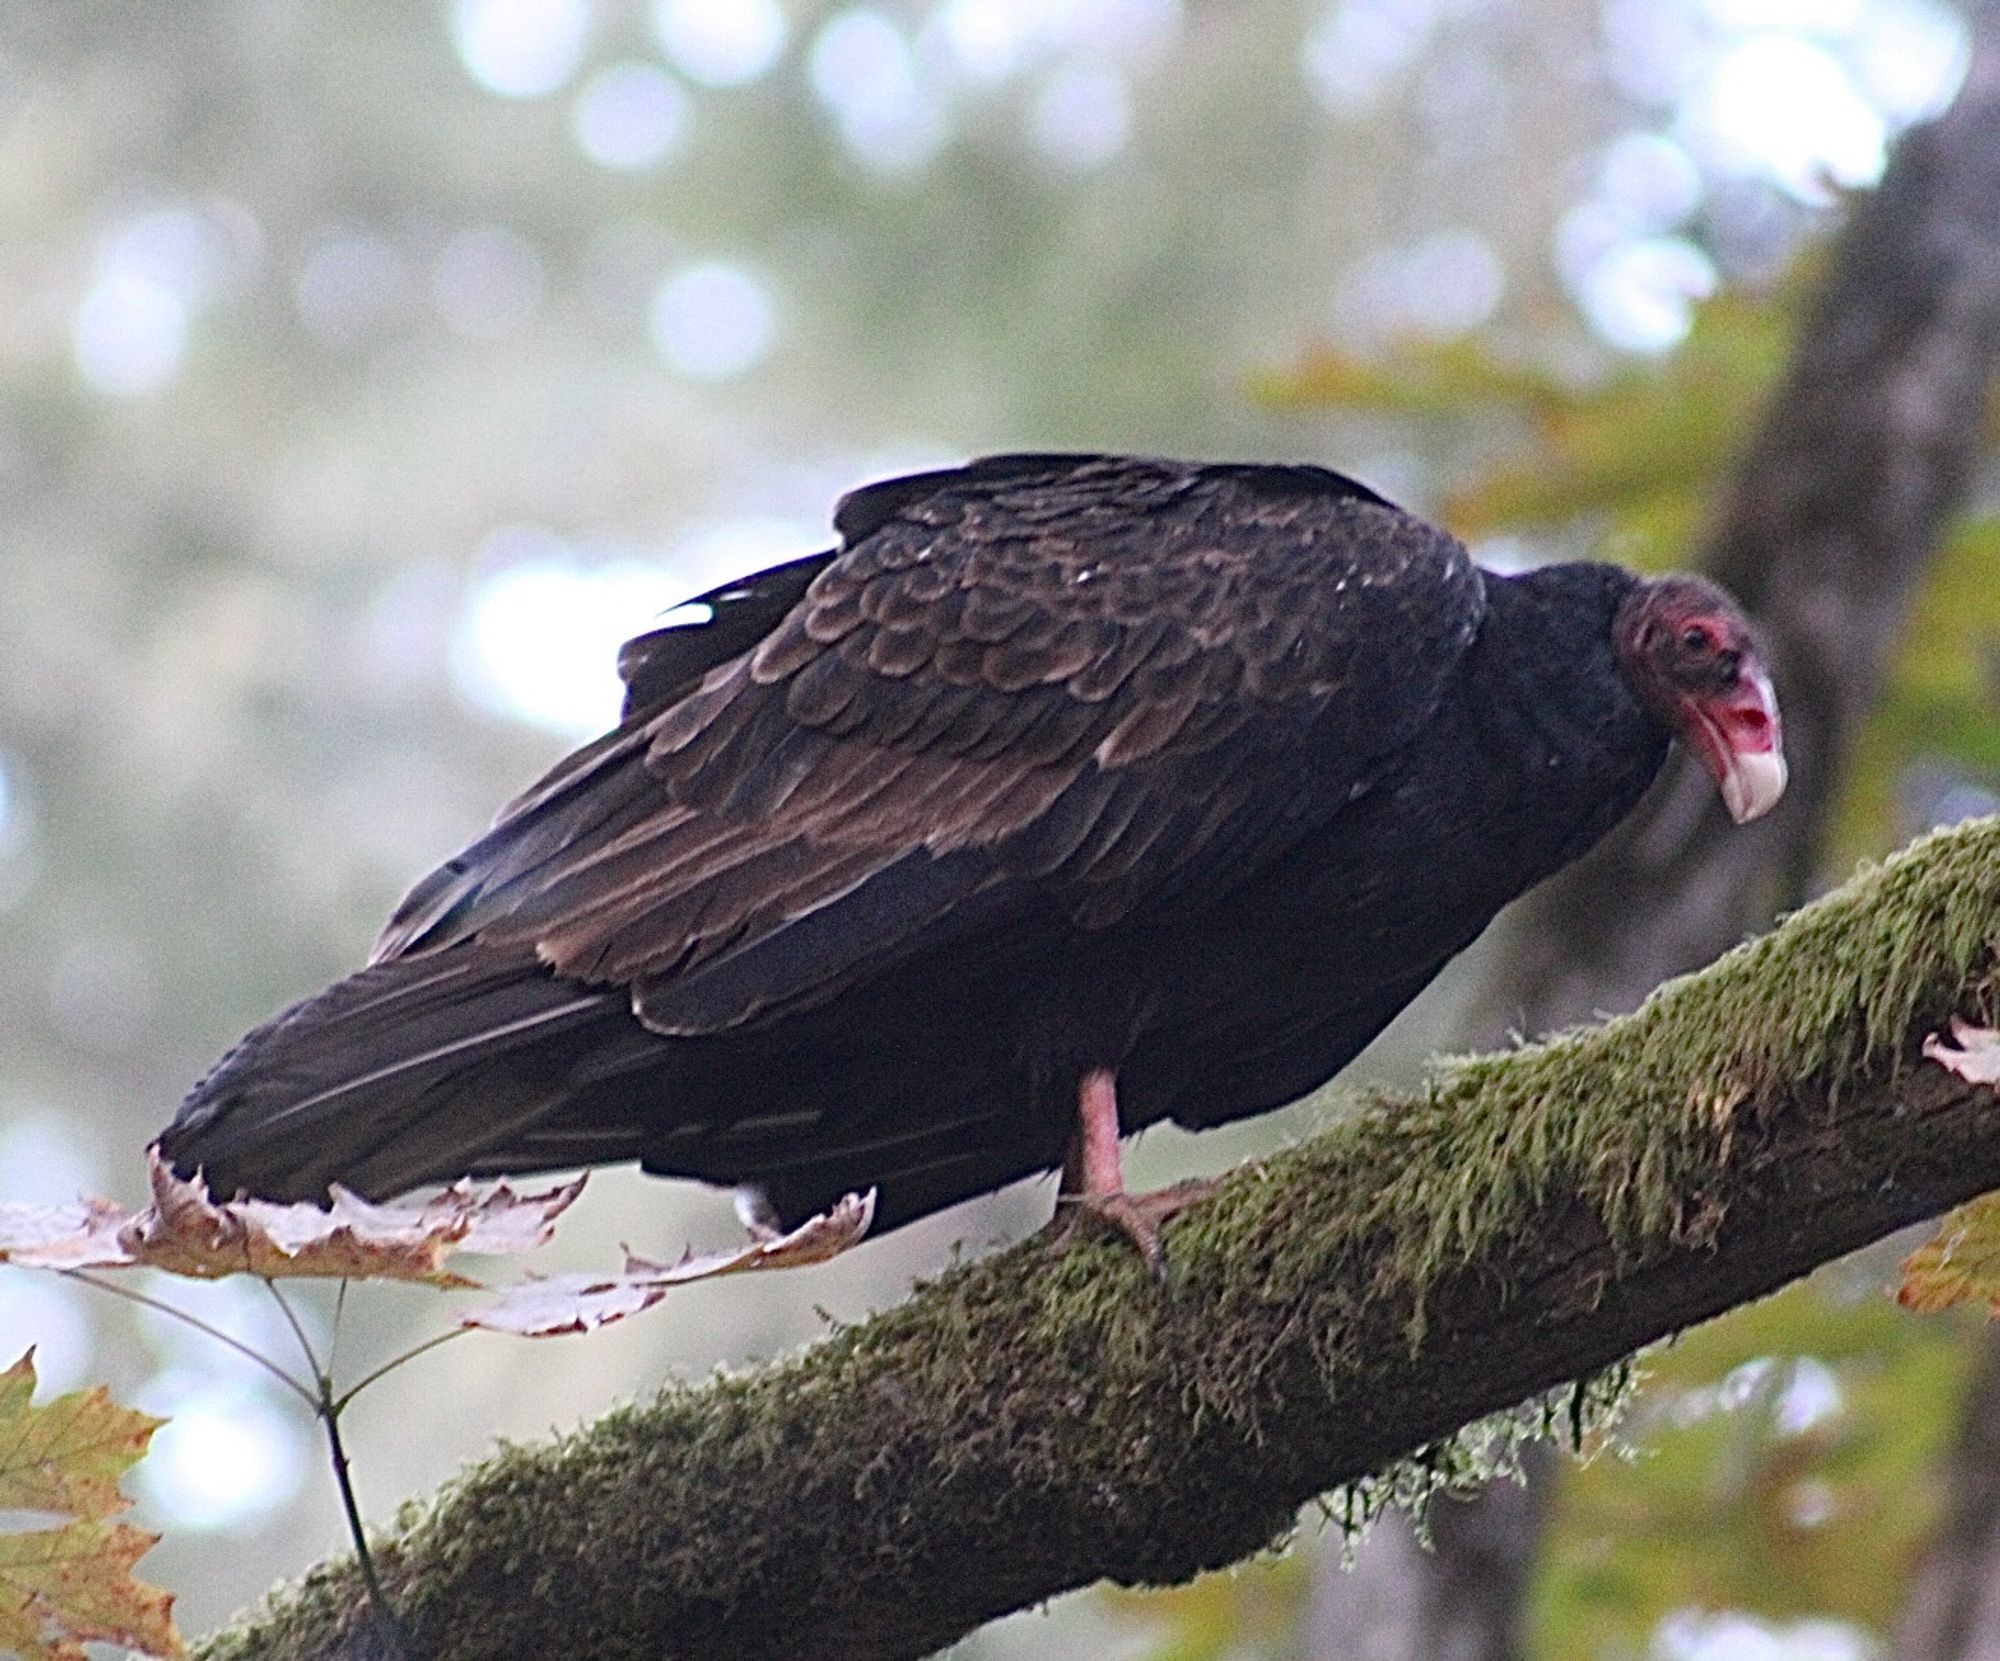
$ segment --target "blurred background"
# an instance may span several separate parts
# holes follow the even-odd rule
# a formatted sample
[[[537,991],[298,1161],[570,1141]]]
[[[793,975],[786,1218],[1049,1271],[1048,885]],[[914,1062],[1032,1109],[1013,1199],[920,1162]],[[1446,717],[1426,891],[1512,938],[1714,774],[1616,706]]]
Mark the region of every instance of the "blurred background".
[[[1949,102],[1968,61],[1965,19],[1940,0],[264,0],[8,0],[0,32],[0,1199],[142,1198],[144,1148],[193,1078],[245,1028],[355,964],[403,887],[479,830],[500,801],[616,713],[615,646],[698,589],[822,545],[833,498],[864,479],[1000,448],[1090,448],[1320,460],[1452,524],[1497,566],[1594,553],[1654,566],[1685,559],[1784,359],[1825,242],[1906,129]],[[1546,1477],[1507,1653],[1545,1661],[1856,1661],[1891,1654],[1892,1634],[1943,1516],[1986,1342],[1973,1326],[1899,1316],[1881,1296],[1894,1251],[1866,1254],[1662,1352],[1627,1426],[1633,1455]],[[376,1386],[349,1416],[364,1508],[380,1521],[493,1442],[571,1425],[661,1381],[773,1356],[1048,1215],[1045,1184],[957,1210],[821,1269],[687,1289],[657,1312],[583,1341],[467,1337]],[[137,1476],[142,1522],[167,1536],[144,1566],[198,1633],[344,1541],[312,1421],[254,1369],[194,1332],[55,1279],[0,1268],[0,1363],[33,1342],[49,1389],[99,1381],[172,1420]],[[1821,840],[1817,882],[1931,824],[1995,808],[2000,779],[2000,539],[1989,490],[1928,570]],[[1341,1541],[1311,1520],[1283,1558],[1162,1595],[1086,1591],[968,1639],[963,1657],[1365,1657],[1339,1607]],[[727,1197],[616,1172],[596,1179],[542,1267],[583,1267],[737,1240]],[[1407,1079],[1496,1008],[1533,1011],[1490,948],[1408,1014],[1352,1075]],[[1301,1135],[1340,1107],[1338,1094],[1216,1137],[1148,1136],[1138,1179],[1210,1169]],[[348,1377],[446,1321],[433,1293],[368,1287],[346,1300],[340,1354]],[[292,1341],[260,1287],[153,1287],[287,1361]]]

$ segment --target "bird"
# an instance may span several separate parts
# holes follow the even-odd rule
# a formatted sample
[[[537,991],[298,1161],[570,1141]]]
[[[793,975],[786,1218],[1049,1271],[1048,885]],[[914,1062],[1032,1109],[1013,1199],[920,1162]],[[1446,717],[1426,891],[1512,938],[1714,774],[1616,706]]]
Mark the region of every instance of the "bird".
[[[1134,1195],[1123,1185],[1121,1139],[1163,1120],[1200,1130],[1302,1098],[1338,1072],[1510,901],[1584,854],[1635,808],[1679,742],[1708,772],[1738,823],[1769,811],[1787,783],[1780,716],[1763,646],[1739,604],[1710,581],[1579,561],[1504,573],[1479,567],[1459,540],[1353,479],[1316,465],[1024,452],[868,484],[836,505],[836,545],[705,593],[622,648],[623,718],[509,802],[486,833],[414,886],[359,970],[248,1033],[193,1089],[157,1143],[161,1157],[217,1194],[324,1203],[332,1185],[381,1199],[432,1183],[636,1161],[648,1172],[732,1186],[753,1229],[791,1228],[851,1192],[874,1190],[877,1233],[1030,1175],[1060,1170],[1058,1215],[1100,1218],[1158,1265],[1164,1225],[1214,1182]]]

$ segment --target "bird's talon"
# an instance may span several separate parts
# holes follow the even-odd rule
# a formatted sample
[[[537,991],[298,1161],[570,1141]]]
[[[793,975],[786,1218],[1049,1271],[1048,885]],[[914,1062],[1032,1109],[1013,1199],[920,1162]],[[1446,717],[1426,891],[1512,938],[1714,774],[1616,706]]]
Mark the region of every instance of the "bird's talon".
[[[1163,1287],[1169,1283],[1170,1267],[1162,1231],[1165,1225],[1190,1206],[1216,1192],[1220,1179],[1194,1179],[1140,1195],[1117,1192],[1106,1194],[1076,1194],[1060,1196],[1055,1224],[1059,1238],[1067,1237],[1083,1217],[1093,1217],[1122,1234],[1136,1248],[1153,1279]],[[1075,1207],[1068,1213],[1063,1212],[1063,1206]]]

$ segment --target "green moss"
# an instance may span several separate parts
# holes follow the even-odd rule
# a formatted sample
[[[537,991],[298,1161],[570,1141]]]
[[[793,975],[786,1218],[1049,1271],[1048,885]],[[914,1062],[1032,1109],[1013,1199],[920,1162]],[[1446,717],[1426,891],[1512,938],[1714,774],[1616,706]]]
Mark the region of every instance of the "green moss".
[[[2000,923],[2000,820],[1984,820],[1931,837],[1702,972],[1662,988],[1633,1016],[1509,1053],[1455,1062],[1410,1098],[1368,1097],[1299,1149],[1244,1168],[1169,1231],[1175,1283],[1164,1297],[1123,1243],[1032,1241],[948,1273],[901,1305],[759,1373],[668,1391],[545,1447],[507,1448],[461,1477],[384,1548],[384,1570],[409,1618],[447,1657],[528,1653],[549,1644],[543,1593],[599,1654],[700,1654],[724,1632],[735,1655],[790,1654],[798,1602],[871,1598],[867,1621],[897,1618],[896,1588],[954,1584],[959,1627],[1057,1588],[1069,1563],[1127,1580],[1172,1579],[1243,1555],[1283,1534],[1304,1497],[1342,1479],[1331,1510],[1358,1525],[1381,1508],[1505,1469],[1522,1437],[1555,1429],[1576,1438],[1614,1413],[1626,1383],[1622,1367],[1439,1439],[1403,1457],[1365,1427],[1388,1381],[1404,1381],[1442,1279],[1476,1261],[1502,1302],[1504,1268],[1550,1199],[1589,1206],[1630,1259],[1711,1233],[1732,1138],[1791,1088],[1895,1071],[1991,961]],[[282,1597],[266,1622],[210,1644],[208,1657],[302,1655],[353,1616],[352,1575],[336,1566]],[[480,1599],[477,1631],[450,1626],[472,1589],[498,1581],[509,1595]]]
[[[1783,1085],[1907,1063],[1912,1027],[1942,1018],[2000,935],[2000,819],[1985,818],[1928,837],[1700,972],[1666,983],[1634,1014],[1509,1052],[1449,1062],[1415,1098],[1373,1096],[1336,1127],[1235,1185],[1249,1203],[1211,1210],[1177,1238],[1197,1238],[1235,1270],[1263,1268],[1267,1292],[1308,1282],[1356,1242],[1393,1239],[1392,1253],[1372,1253],[1378,1292],[1393,1282],[1420,1292],[1440,1274],[1481,1254],[1556,1189],[1580,1193],[1598,1208],[1615,1238],[1633,1247],[1702,1223],[1681,1213],[1690,1188],[1727,1150],[1734,1125]],[[1340,1204],[1313,1203],[1325,1226],[1285,1233],[1267,1267],[1246,1262],[1274,1218],[1331,1193]]]

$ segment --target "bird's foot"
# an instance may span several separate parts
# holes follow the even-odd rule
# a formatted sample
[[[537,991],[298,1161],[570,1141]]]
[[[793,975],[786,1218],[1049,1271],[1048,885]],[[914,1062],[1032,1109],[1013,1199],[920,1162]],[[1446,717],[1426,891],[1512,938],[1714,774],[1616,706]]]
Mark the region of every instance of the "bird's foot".
[[[1059,1233],[1067,1235],[1080,1220],[1091,1217],[1123,1234],[1137,1249],[1152,1276],[1163,1284],[1168,1279],[1168,1264],[1163,1235],[1164,1226],[1183,1211],[1217,1191],[1221,1178],[1203,1178],[1184,1181],[1158,1190],[1136,1195],[1123,1192],[1066,1194],[1059,1197],[1056,1225]]]

